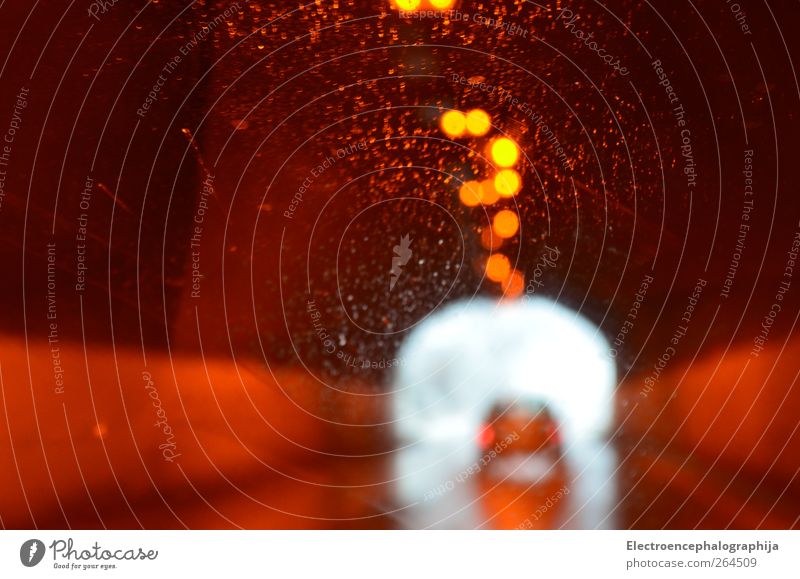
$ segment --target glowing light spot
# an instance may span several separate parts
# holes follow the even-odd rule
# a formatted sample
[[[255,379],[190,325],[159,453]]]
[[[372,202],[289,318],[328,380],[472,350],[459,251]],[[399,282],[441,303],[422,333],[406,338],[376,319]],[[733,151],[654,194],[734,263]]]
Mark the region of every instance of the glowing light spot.
[[[421,0],[393,0],[393,5],[401,10],[406,11],[414,10],[420,7]]]
[[[473,296],[438,309],[409,334],[396,358],[410,362],[399,365],[394,378],[391,411],[392,430],[399,441],[399,451],[392,453],[392,472],[397,481],[396,501],[402,505],[413,505],[406,511],[416,527],[442,525],[442,513],[461,508],[463,517],[478,526],[486,520],[485,507],[495,512],[514,507],[502,496],[497,503],[460,502],[453,498],[451,510],[431,508],[427,493],[460,469],[469,469],[481,451],[478,442],[469,445],[489,420],[498,401],[506,407],[510,400],[531,400],[547,406],[560,429],[564,454],[555,459],[521,454],[519,461],[512,459],[513,448],[505,450],[498,471],[508,461],[508,470],[498,474],[497,482],[507,475],[506,484],[524,484],[531,490],[556,483],[558,478],[546,474],[546,470],[564,467],[572,496],[580,497],[580,524],[586,528],[620,525],[623,521],[613,514],[619,500],[620,460],[606,442],[618,406],[616,361],[608,354],[611,345],[598,328],[575,311],[536,295],[526,300],[504,298],[499,306],[495,299],[477,299]],[[496,441],[504,438],[497,424]],[[448,436],[435,439],[442,431]],[[514,468],[521,472],[511,478]],[[526,428],[536,429],[532,421]]]
[[[509,169],[500,171],[495,177],[494,182],[495,188],[500,196],[505,197],[511,197],[517,194],[522,186],[521,177],[516,171]]]
[[[93,434],[96,438],[100,439],[104,438],[108,431],[107,426],[103,423],[97,423],[93,429]]]
[[[455,0],[429,0],[429,1],[433,8],[438,9],[447,9],[453,7],[455,3]]]
[[[502,283],[502,286],[505,296],[509,298],[514,298],[520,296],[523,292],[525,283],[523,274],[514,269]]]
[[[498,236],[505,239],[512,237],[516,234],[519,228],[519,220],[517,216],[513,211],[507,210],[502,210],[496,214],[493,220],[493,231]]]
[[[492,229],[487,227],[482,230],[481,235],[481,243],[484,248],[488,250],[495,250],[500,248],[503,243],[503,239],[493,233]]]
[[[511,266],[508,258],[502,254],[496,253],[489,257],[486,264],[486,275],[491,280],[500,283],[504,281],[509,275],[511,271]]]
[[[488,206],[494,204],[499,198],[499,194],[495,186],[493,179],[487,179],[481,182],[481,203]]]
[[[510,139],[505,137],[501,137],[492,142],[490,151],[493,162],[501,167],[511,167],[516,163],[519,157],[519,150],[516,144]]]
[[[466,119],[464,114],[458,111],[446,111],[441,118],[440,125],[443,132],[450,137],[458,137],[464,135],[466,128]]]
[[[461,185],[459,192],[459,199],[466,207],[473,207],[479,205],[481,202],[481,184],[477,181],[467,181]]]
[[[473,109],[466,114],[466,127],[470,134],[477,136],[483,136],[489,131],[491,124],[490,116],[484,111],[480,109]]]
[[[494,430],[491,425],[485,425],[481,430],[477,437],[479,446],[483,449],[488,449],[491,444],[495,441],[496,435]]]

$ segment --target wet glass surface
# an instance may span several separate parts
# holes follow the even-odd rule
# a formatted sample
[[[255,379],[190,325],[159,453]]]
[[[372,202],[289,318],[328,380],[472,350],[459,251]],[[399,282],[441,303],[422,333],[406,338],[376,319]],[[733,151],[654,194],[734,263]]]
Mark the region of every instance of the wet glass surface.
[[[798,89],[794,69],[796,7],[628,1],[607,6],[597,2],[313,2],[297,6],[267,1],[160,2],[44,8],[13,0],[0,7],[3,88],[0,101],[0,252],[8,275],[0,292],[2,401],[0,518],[4,527],[218,528],[793,528],[800,521],[795,326],[800,305],[794,281],[800,207],[791,189],[796,178]],[[527,317],[523,304],[557,308],[597,340],[590,350],[550,318]],[[460,306],[484,311],[459,325],[436,326]]]

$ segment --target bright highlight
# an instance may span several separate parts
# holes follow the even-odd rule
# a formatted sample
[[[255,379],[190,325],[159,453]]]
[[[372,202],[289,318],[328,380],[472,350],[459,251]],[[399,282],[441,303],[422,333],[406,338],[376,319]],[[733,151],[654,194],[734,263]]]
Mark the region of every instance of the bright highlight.
[[[490,116],[484,111],[480,109],[473,109],[466,114],[466,127],[470,134],[477,136],[483,136],[489,131],[491,124]]]
[[[492,143],[490,151],[493,162],[500,167],[511,167],[516,163],[519,157],[519,150],[516,144],[511,139],[504,137],[502,137],[497,139]]]
[[[446,111],[441,118],[440,125],[443,132],[450,137],[460,137],[466,132],[466,119],[464,114],[458,111]]]
[[[407,11],[414,10],[420,7],[421,3],[421,0],[393,0],[394,5],[401,10]]]
[[[515,171],[511,169],[499,171],[494,180],[495,187],[499,195],[503,197],[511,197],[517,194],[522,187],[521,176]]]

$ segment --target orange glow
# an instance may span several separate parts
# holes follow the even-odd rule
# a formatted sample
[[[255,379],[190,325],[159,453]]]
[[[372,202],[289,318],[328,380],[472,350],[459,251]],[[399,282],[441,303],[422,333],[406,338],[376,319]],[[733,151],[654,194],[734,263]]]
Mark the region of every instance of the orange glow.
[[[481,203],[481,184],[477,181],[467,181],[461,185],[459,192],[459,198],[462,204],[468,207],[474,207]]]
[[[470,134],[477,136],[483,136],[489,131],[491,124],[490,116],[484,111],[480,109],[471,109],[466,116],[466,127]]]
[[[502,283],[504,295],[511,298],[520,296],[524,289],[524,277],[518,270],[513,270]]]
[[[446,111],[441,118],[440,125],[443,132],[450,137],[460,137],[466,132],[466,118],[464,114],[459,111]]]
[[[502,246],[503,242],[502,238],[493,233],[492,229],[487,227],[482,230],[481,235],[481,243],[484,248],[488,250],[494,250],[498,249]]]
[[[452,8],[455,4],[455,0],[429,0],[432,7],[436,9],[445,9]]]
[[[93,434],[96,438],[103,439],[108,431],[107,426],[103,423],[97,423],[93,429]]]
[[[517,194],[522,187],[521,176],[517,172],[511,169],[501,170],[495,177],[494,184],[499,195],[503,197],[511,197]]]
[[[392,4],[397,8],[401,10],[406,11],[414,10],[420,7],[421,0],[392,0]]]
[[[507,278],[511,271],[511,266],[508,258],[502,254],[496,253],[489,257],[486,264],[486,274],[489,279],[498,283],[503,282]]]
[[[486,179],[481,182],[481,203],[488,206],[494,204],[499,198],[499,194],[496,189],[493,179]]]
[[[516,163],[519,157],[519,150],[516,144],[510,139],[505,137],[501,137],[492,142],[490,150],[491,157],[494,163],[501,167],[511,167]]]
[[[513,211],[507,210],[502,210],[495,215],[493,222],[493,231],[498,236],[505,239],[512,237],[516,234],[519,228],[519,220],[517,216]]]

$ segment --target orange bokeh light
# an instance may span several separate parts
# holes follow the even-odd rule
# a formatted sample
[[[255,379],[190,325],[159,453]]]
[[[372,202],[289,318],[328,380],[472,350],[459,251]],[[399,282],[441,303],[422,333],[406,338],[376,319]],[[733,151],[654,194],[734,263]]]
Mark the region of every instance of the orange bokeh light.
[[[503,242],[502,238],[493,233],[492,228],[487,227],[482,230],[480,240],[483,247],[488,250],[494,250],[498,249],[502,246]]]
[[[493,205],[499,198],[499,194],[494,184],[494,179],[486,179],[481,182],[480,194],[481,192],[481,203],[485,205]]]
[[[502,283],[503,292],[506,297],[512,298],[520,296],[523,292],[525,283],[523,274],[516,270],[513,270]]]
[[[519,228],[519,218],[513,211],[507,210],[502,210],[496,214],[493,220],[493,231],[498,236],[505,239],[509,238],[515,235]]]
[[[494,253],[487,259],[486,268],[486,275],[491,280],[500,283],[506,280],[511,271],[511,267],[509,259],[505,255],[498,253]]]
[[[459,198],[461,203],[468,207],[473,207],[479,205],[481,202],[481,184],[476,180],[464,182],[459,189]]]

